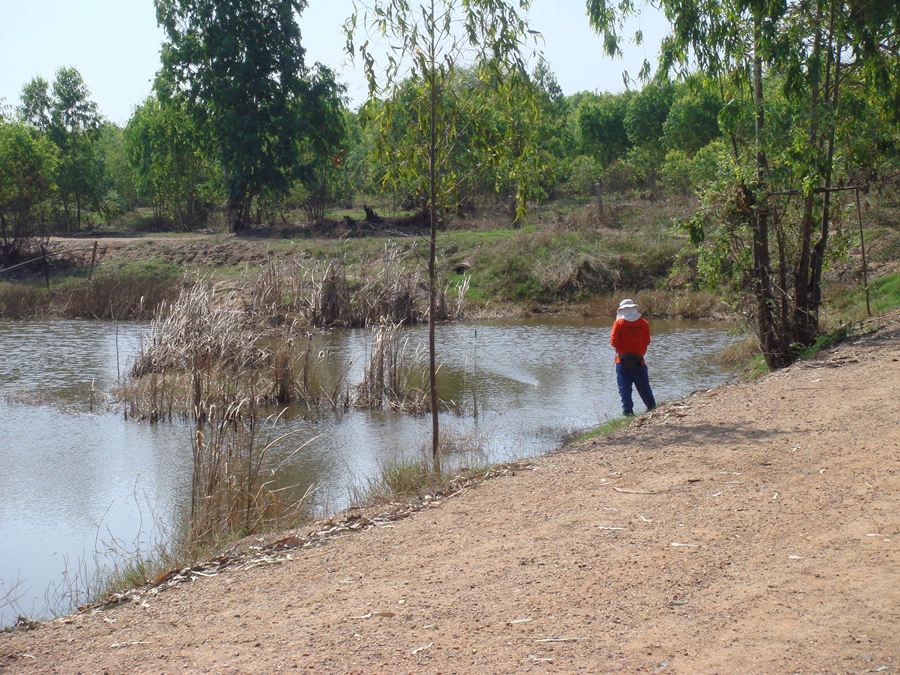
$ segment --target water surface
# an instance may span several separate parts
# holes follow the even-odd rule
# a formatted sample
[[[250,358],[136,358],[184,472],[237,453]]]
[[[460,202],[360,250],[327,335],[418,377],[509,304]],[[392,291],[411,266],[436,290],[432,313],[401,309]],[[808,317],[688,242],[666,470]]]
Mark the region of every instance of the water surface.
[[[64,572],[77,579],[87,576],[113,552],[149,548],[177,523],[190,496],[191,448],[186,424],[128,422],[114,404],[110,410],[106,395],[126,372],[149,328],[143,325],[55,320],[51,322],[0,322],[0,509],[0,625],[9,625],[20,610],[31,617],[67,610],[65,598],[80,588],[66,588]],[[620,415],[609,341],[609,322],[555,318],[441,326],[438,330],[442,395],[454,399],[457,410],[441,414],[442,430],[482,447],[481,461],[495,462],[537,455],[556,447],[565,435]],[[335,511],[347,505],[353,488],[365,482],[386,461],[414,455],[430,444],[430,417],[405,415],[388,411],[353,411],[316,418],[291,409],[272,432],[297,431],[274,451],[277,456],[290,456],[280,481],[304,489],[314,483],[320,511]],[[720,384],[727,377],[710,358],[732,339],[721,326],[696,322],[652,321],[653,339],[647,358],[656,400],[665,401]],[[347,372],[348,382],[359,382],[370,337],[363,331],[335,331],[317,340],[317,345],[328,349],[334,372]],[[425,344],[427,328],[410,330],[410,348]],[[3,605],[2,598],[15,587],[16,606]],[[309,440],[304,450],[292,455],[297,446]]]

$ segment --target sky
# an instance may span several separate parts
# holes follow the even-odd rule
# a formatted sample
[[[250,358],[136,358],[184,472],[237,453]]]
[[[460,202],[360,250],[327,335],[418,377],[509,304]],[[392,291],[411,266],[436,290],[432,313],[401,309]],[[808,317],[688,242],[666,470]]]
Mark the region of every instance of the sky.
[[[22,87],[37,74],[51,82],[58,67],[73,66],[79,70],[102,114],[115,123],[125,124],[136,106],[151,93],[152,80],[159,66],[159,48],[164,36],[156,24],[153,0],[0,0],[0,98],[6,106],[17,107]],[[541,32],[544,39],[539,46],[566,95],[581,91],[622,91],[624,70],[635,76],[645,58],[653,63],[667,24],[659,12],[647,4],[640,18],[629,26],[629,31],[643,30],[644,44],[627,47],[624,59],[612,59],[604,55],[600,38],[589,28],[584,0],[533,0],[529,17],[530,27]],[[334,69],[347,87],[351,105],[356,106],[365,101],[367,90],[361,68],[347,62],[341,25],[352,11],[352,0],[311,0],[300,21],[307,63],[320,62]]]

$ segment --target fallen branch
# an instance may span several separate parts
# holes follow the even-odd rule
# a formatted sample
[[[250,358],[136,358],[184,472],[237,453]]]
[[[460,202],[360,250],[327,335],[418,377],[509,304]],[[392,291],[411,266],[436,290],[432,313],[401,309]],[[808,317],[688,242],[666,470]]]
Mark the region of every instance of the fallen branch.
[[[629,494],[647,495],[660,494],[666,491],[646,491],[634,490],[626,488],[620,488],[612,485],[612,489],[620,493]]]

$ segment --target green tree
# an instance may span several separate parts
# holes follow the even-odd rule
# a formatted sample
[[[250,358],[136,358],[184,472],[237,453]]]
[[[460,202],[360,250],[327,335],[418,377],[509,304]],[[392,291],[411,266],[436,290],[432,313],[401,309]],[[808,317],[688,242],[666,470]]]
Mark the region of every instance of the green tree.
[[[396,172],[413,177],[420,193],[425,196],[430,225],[428,272],[430,296],[429,327],[429,373],[432,420],[432,453],[435,469],[439,469],[439,438],[435,333],[437,307],[436,236],[439,221],[460,177],[452,174],[446,160],[454,154],[448,149],[457,143],[469,117],[458,113],[466,108],[467,101],[458,98],[459,89],[452,86],[458,66],[468,54],[474,53],[473,63],[483,65],[483,78],[493,77],[499,90],[511,76],[525,74],[524,61],[520,49],[529,28],[518,12],[529,4],[524,0],[512,4],[501,0],[429,0],[414,8],[405,0],[376,0],[368,6],[354,1],[354,12],[345,25],[348,53],[362,56],[371,96],[380,90],[396,93],[405,85],[412,85],[414,94],[409,112],[416,131],[416,145],[396,157]],[[378,58],[368,37],[373,34],[384,36],[393,43],[383,73],[376,72]],[[395,110],[390,95],[382,113],[388,126]],[[501,152],[499,148],[479,147],[490,162],[490,151]],[[364,25],[361,30],[357,25],[361,9],[365,14]],[[520,158],[527,153],[527,148],[512,148]],[[518,94],[522,91],[516,86],[504,90]],[[520,195],[520,208],[524,207],[521,196],[525,192],[523,183]],[[421,156],[425,161],[406,161]]]
[[[376,155],[377,135],[376,125],[370,123],[370,118],[377,118],[377,113],[370,114],[372,107],[379,105],[379,101],[367,101],[355,112],[348,110],[344,111],[344,127],[346,131],[346,150],[340,157],[340,170],[337,177],[339,187],[338,192],[345,197],[363,194],[376,194],[381,188],[380,176],[385,173],[378,170],[373,159]]]
[[[662,128],[666,146],[672,150],[679,150],[692,155],[720,135],[718,124],[718,118],[722,105],[720,96],[713,92],[710,87],[700,83],[688,82],[679,87],[667,115]]]
[[[158,22],[168,37],[162,48],[163,69],[158,80],[162,93],[179,92],[184,94],[198,128],[208,128],[214,139],[224,171],[229,225],[233,232],[248,227],[254,199],[266,191],[284,194],[289,189],[298,168],[299,148],[306,126],[302,118],[309,85],[297,17],[307,5],[306,0],[155,0]]]
[[[17,259],[26,241],[36,234],[35,223],[39,208],[52,195],[58,162],[58,150],[45,136],[34,133],[25,125],[0,119],[0,257],[7,263]]]
[[[629,98],[623,122],[630,144],[634,146],[647,146],[656,145],[663,134],[663,125],[669,113],[673,97],[673,89],[669,81],[662,80],[649,82],[638,92]]]
[[[22,119],[47,135],[59,149],[59,162],[56,180],[63,218],[68,228],[81,230],[83,213],[89,207],[97,208],[105,192],[103,159],[97,144],[102,119],[78,69],[65,67],[58,70],[52,87],[42,78],[36,77],[23,87],[19,112]]]
[[[51,112],[53,105],[50,93],[50,84],[42,77],[36,76],[24,86],[20,98],[21,104],[18,111],[21,118],[42,132],[48,133],[51,125]]]
[[[632,93],[628,92],[621,94],[609,94],[591,95],[581,100],[577,109],[578,128],[580,132],[582,153],[594,156],[605,166],[624,156],[632,144],[626,130],[625,119]]]
[[[323,219],[326,206],[332,202],[339,190],[339,177],[347,136],[344,101],[345,87],[337,82],[334,71],[317,63],[311,82],[306,111],[303,117],[306,125],[300,161],[300,180],[305,189],[306,195],[304,205],[311,220],[316,221]]]
[[[128,157],[124,129],[113,123],[107,122],[101,125],[98,141],[99,152],[105,172],[103,183],[105,188],[105,193],[102,198],[100,210],[109,222],[114,216],[135,209],[138,200],[137,179]]]
[[[207,134],[198,129],[195,120],[188,112],[184,102],[176,97],[164,100],[151,96],[136,109],[124,132],[125,148],[140,197],[153,206],[156,221],[169,220],[186,229],[202,222],[205,212],[204,206],[216,196],[218,184],[218,164],[211,151],[212,141]]]
[[[864,0],[728,0],[711,4],[692,0],[661,0],[661,7],[672,24],[671,34],[663,41],[661,68],[696,66],[710,77],[751,95],[753,135],[744,139],[736,127],[729,128],[734,152],[734,191],[726,209],[730,223],[720,233],[732,242],[718,250],[738,250],[746,240],[745,254],[734,256],[750,267],[736,271],[751,280],[753,314],[762,349],[769,367],[777,368],[792,362],[799,350],[816,340],[821,299],[821,279],[829,244],[837,153],[846,140],[839,135],[842,92],[855,83],[894,106],[894,125],[900,97],[898,62],[900,16],[892,4]],[[624,19],[636,9],[631,0],[587,0],[590,21],[613,53],[618,51]],[[770,100],[774,93],[768,82],[777,72],[787,125],[781,128],[770,125]],[[737,120],[728,103],[720,115],[720,121]]]

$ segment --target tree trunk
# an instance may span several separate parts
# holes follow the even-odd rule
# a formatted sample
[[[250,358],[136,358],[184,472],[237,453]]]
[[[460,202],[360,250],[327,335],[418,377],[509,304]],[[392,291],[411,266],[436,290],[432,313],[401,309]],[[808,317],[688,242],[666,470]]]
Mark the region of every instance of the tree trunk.
[[[230,232],[235,233],[239,233],[247,230],[248,220],[248,210],[246,200],[243,196],[233,196],[229,198],[226,207],[226,216]]]
[[[817,331],[817,323],[814,319],[811,310],[811,245],[814,217],[815,196],[811,189],[805,196],[803,217],[799,240],[799,255],[795,272],[795,314],[792,333],[794,341],[803,345],[811,344]],[[818,162],[820,138],[819,129],[819,107],[820,91],[818,65],[821,58],[821,34],[822,0],[816,3],[815,24],[815,35],[812,55],[809,62],[809,73],[811,85],[810,98],[810,125],[808,137],[808,147]]]
[[[430,43],[429,100],[429,202],[430,238],[428,271],[429,277],[429,380],[432,422],[432,471],[440,472],[438,402],[436,380],[436,343],[435,328],[437,312],[436,301],[436,267],[437,195],[436,166],[437,139],[436,128],[437,101],[436,78],[436,48],[434,34],[432,30]],[[431,16],[433,26],[434,12],[434,0],[431,0]]]
[[[763,142],[765,123],[762,60],[759,50],[760,33],[758,18],[754,30],[753,87],[754,98],[757,181],[755,193],[748,189],[747,197],[753,208],[753,279],[756,302],[757,323],[760,345],[769,368],[778,369],[790,362],[790,355],[785,352],[785,341],[775,322],[774,311],[775,304],[771,284],[771,266],[769,242],[768,173],[768,161]]]
[[[835,46],[834,38],[835,34],[836,0],[831,0],[829,24],[829,35],[826,66],[825,99],[829,106],[829,112],[827,120],[827,148],[824,169],[824,194],[822,215],[819,239],[814,248],[811,263],[810,286],[810,315],[814,319],[815,337],[818,332],[818,318],[821,301],[821,280],[830,229],[831,205],[831,191],[833,172],[837,108],[839,99],[841,54],[842,48],[840,42]]]

